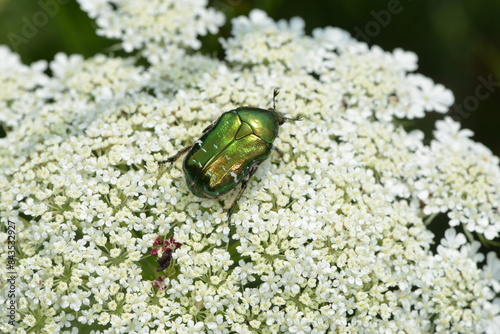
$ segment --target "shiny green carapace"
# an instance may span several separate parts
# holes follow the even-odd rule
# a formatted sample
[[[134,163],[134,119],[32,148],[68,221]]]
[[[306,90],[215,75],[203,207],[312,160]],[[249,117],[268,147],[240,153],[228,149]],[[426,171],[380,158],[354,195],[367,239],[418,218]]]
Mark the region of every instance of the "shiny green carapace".
[[[220,117],[203,131],[203,135],[191,145],[186,147],[165,162],[173,162],[187,152],[183,164],[183,169],[188,187],[195,196],[206,198],[216,198],[232,189],[241,182],[242,186],[228,213],[230,218],[238,201],[246,187],[248,180],[256,171],[260,164],[268,158],[273,148],[273,142],[278,137],[279,128],[285,121],[298,120],[285,117],[282,113],[275,110],[275,101],[272,109],[263,109],[251,107],[242,107],[223,113]],[[274,90],[273,102],[279,91]]]

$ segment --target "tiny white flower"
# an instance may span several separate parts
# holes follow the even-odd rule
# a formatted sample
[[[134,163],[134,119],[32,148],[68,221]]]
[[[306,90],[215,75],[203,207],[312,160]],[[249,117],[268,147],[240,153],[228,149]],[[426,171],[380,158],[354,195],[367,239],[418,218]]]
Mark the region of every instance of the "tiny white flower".
[[[466,240],[465,236],[461,233],[457,233],[455,229],[451,228],[445,231],[445,238],[441,242],[442,245],[450,248],[457,249],[464,244],[465,244],[467,240]]]

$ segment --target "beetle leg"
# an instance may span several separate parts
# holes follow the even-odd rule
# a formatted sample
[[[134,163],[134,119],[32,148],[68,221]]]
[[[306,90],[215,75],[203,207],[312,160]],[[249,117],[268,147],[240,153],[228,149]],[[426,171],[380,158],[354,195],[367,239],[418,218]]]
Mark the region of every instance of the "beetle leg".
[[[247,186],[248,182],[251,177],[256,171],[260,165],[261,161],[254,163],[249,169],[248,173],[242,180],[241,188],[240,189],[237,196],[236,197],[228,211],[228,222],[230,225],[231,221],[231,217],[239,200]]]
[[[214,125],[218,122],[214,122],[210,124],[202,131],[203,134],[207,132],[214,127]]]
[[[275,146],[272,147],[276,150],[280,157],[280,159],[283,159],[284,154],[283,151],[280,150],[280,149]]]
[[[303,120],[303,117],[301,116],[296,117],[298,118],[292,118],[284,117],[286,121],[299,121]]]
[[[277,97],[279,93],[279,89],[274,89],[273,94],[273,110],[276,110],[276,97]]]
[[[170,157],[166,160],[157,162],[160,164],[166,163],[170,163],[174,162],[179,159],[180,156],[184,155],[187,151],[191,149],[193,145],[189,145],[180,150],[180,151],[173,156]]]

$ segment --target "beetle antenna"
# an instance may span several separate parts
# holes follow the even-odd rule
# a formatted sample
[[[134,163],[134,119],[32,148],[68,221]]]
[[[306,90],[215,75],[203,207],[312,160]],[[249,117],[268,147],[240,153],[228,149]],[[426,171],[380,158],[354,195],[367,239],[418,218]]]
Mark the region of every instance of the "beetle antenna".
[[[277,97],[279,93],[279,89],[277,89],[275,88],[273,92],[273,110],[276,110],[276,97]]]

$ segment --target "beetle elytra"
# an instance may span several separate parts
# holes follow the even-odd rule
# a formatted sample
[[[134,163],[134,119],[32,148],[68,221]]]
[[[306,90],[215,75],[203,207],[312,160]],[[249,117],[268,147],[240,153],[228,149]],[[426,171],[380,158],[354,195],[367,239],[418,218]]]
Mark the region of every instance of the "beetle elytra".
[[[228,210],[228,219],[230,224],[231,217],[239,200],[247,186],[249,180],[256,171],[261,163],[268,158],[273,148],[273,142],[277,138],[280,126],[287,121],[298,121],[302,118],[287,118],[280,112],[276,110],[276,98],[279,92],[276,88],[273,93],[273,109],[263,109],[252,107],[241,107],[224,113],[214,122],[204,129],[201,137],[192,144],[185,147],[176,154],[161,163],[172,163],[184,155],[183,168],[188,188],[194,195],[204,198],[216,198],[226,193],[241,183],[241,187],[235,199]]]

